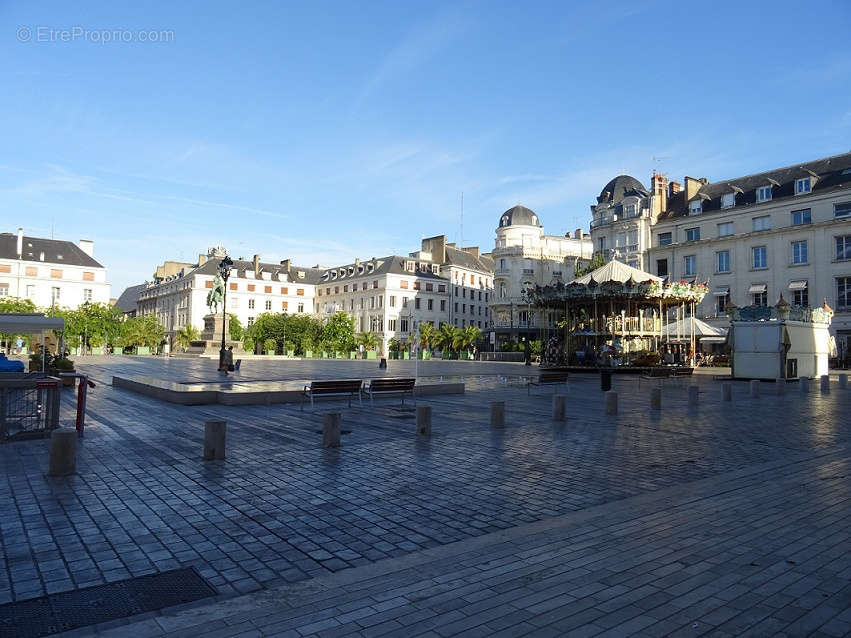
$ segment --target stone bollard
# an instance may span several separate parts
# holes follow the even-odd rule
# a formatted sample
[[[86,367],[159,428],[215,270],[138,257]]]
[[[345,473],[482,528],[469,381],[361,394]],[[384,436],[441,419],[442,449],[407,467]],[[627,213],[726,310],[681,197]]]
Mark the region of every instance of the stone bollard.
[[[566,421],[566,399],[565,395],[553,395],[552,400],[552,418],[556,421]]]
[[[801,393],[809,393],[810,387],[810,381],[808,377],[799,377],[799,389]]]
[[[417,434],[423,436],[430,436],[432,429],[432,406],[417,406],[416,413],[416,418]]]
[[[652,388],[650,396],[650,405],[651,409],[661,409],[662,405],[662,388]]]
[[[323,448],[336,448],[340,447],[341,433],[341,425],[342,417],[341,413],[328,413],[323,416],[322,442]]]
[[[695,384],[691,384],[688,388],[688,403],[691,405],[697,405],[699,401],[699,387]]]
[[[786,391],[786,378],[780,377],[775,380],[775,391],[778,396],[784,395]]]
[[[76,449],[78,436],[75,429],[67,428],[58,428],[51,433],[49,459],[49,476],[66,476],[74,473],[76,469]]]
[[[618,395],[616,391],[611,391],[611,390],[604,393],[605,399],[605,415],[618,415]]]
[[[501,402],[492,402],[491,405],[490,422],[492,427],[504,427],[505,423],[505,403],[500,401]]]
[[[729,382],[723,382],[721,387],[722,401],[732,401],[732,384]]]
[[[760,380],[751,380],[749,384],[750,396],[755,398],[759,398],[760,394]]]
[[[839,388],[843,390],[847,389],[848,381],[848,375],[844,373],[840,373],[838,376],[839,380]]]
[[[830,394],[830,379],[829,375],[822,375],[820,378],[820,389],[822,393],[826,394]]]
[[[226,431],[226,421],[205,421],[205,428],[204,445],[203,456],[204,460],[225,460]]]

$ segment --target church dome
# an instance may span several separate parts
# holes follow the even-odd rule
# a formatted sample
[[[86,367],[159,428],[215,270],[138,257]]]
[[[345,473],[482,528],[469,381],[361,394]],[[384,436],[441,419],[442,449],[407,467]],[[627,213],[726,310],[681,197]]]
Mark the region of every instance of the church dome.
[[[598,203],[603,203],[616,204],[622,201],[626,197],[630,195],[636,195],[642,197],[647,197],[649,193],[642,183],[634,177],[627,175],[619,175],[606,184],[597,199]]]
[[[500,218],[499,226],[504,227],[516,225],[523,225],[541,227],[540,221],[537,215],[531,210],[521,205],[518,205],[505,211]]]

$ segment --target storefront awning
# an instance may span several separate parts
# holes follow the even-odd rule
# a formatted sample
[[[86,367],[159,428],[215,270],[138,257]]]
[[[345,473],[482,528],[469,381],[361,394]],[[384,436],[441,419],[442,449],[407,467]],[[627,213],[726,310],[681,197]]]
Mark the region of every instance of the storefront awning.
[[[755,284],[750,286],[748,290],[748,294],[758,294],[763,293],[767,291],[767,284]]]
[[[794,281],[790,282],[789,286],[789,290],[795,291],[796,290],[806,290],[808,286],[808,282],[805,280]]]
[[[729,293],[729,286],[719,286],[714,289],[712,294],[717,297],[727,296]]]

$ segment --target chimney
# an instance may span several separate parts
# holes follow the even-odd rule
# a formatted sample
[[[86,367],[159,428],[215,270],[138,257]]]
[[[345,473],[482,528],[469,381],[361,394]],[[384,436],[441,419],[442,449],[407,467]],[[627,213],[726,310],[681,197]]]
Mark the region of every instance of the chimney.
[[[198,261],[198,265],[200,266],[206,263],[207,259],[207,255],[203,254],[199,254]]]
[[[40,261],[42,261],[43,262],[45,258],[45,254],[42,250],[40,253]]]
[[[288,272],[290,268],[290,261],[289,259],[285,259],[280,262],[280,264],[284,270]]]
[[[682,192],[682,184],[672,180],[669,184],[669,198],[673,198],[676,195]]]
[[[88,240],[83,239],[79,240],[79,248],[90,257],[93,257],[93,240]]]
[[[259,256],[260,255],[256,254],[253,257],[253,265],[255,277],[259,277],[260,273],[260,267]]]
[[[22,256],[23,248],[23,229],[19,227],[18,229],[17,242],[17,254],[19,258]]]
[[[701,180],[686,176],[684,179],[685,193],[685,198],[686,202],[687,202],[694,198],[699,190],[704,184]]]
[[[654,215],[658,215],[662,212],[667,210],[668,205],[667,201],[668,189],[668,181],[666,177],[654,171],[651,180],[652,193],[654,197],[653,210]]]
[[[360,259],[356,257],[354,261],[354,265],[357,269],[358,266],[360,266]]]
[[[480,252],[478,247],[469,247],[462,249],[467,253],[472,255],[477,258],[479,257],[479,252]]]
[[[583,239],[584,235],[583,229],[579,228],[575,229],[575,237],[580,240]]]

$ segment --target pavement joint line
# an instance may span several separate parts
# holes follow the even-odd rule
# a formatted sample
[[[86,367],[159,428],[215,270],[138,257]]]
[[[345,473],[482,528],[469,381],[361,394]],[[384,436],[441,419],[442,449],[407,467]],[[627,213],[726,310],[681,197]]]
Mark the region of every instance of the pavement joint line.
[[[348,569],[292,584],[280,585],[240,596],[201,602],[161,611],[154,619],[162,634],[183,630],[190,631],[193,626],[234,616],[249,614],[259,621],[264,616],[299,609],[294,602],[309,600],[311,596],[318,596],[322,610],[335,607],[334,597],[340,589],[350,585],[366,584],[370,581],[494,546],[505,544],[522,537],[531,537],[561,528],[595,521],[613,515],[622,522],[634,521],[660,513],[696,505],[703,501],[746,489],[764,474],[769,480],[778,478],[772,471],[785,467],[787,474],[793,474],[793,467],[819,460],[842,460],[848,452],[846,446],[840,445],[813,453],[799,453],[787,459],[755,465],[684,484],[672,486],[576,511],[396,557]],[[118,628],[113,620],[108,627],[133,632],[137,617],[129,617]],[[87,628],[99,632],[100,625]],[[150,618],[142,622],[149,628]]]

